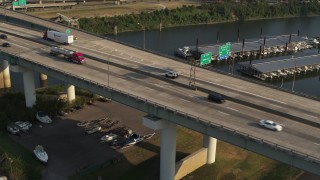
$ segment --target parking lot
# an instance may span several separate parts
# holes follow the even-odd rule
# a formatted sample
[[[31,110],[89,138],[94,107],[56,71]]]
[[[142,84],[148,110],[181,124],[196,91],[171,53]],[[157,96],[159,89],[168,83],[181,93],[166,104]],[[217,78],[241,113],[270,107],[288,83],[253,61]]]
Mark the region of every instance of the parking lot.
[[[84,127],[78,127],[76,123],[87,121],[92,121],[106,117],[108,117],[113,121],[119,121],[117,126],[125,126],[131,129],[141,135],[153,133],[153,130],[143,126],[142,123],[142,117],[146,114],[115,102],[107,103],[97,102],[93,105],[87,105],[82,109],[76,111],[64,117],[59,118],[55,118],[52,124],[45,124],[38,122],[34,123],[28,134],[22,133],[18,136],[12,136],[14,140],[21,144],[32,152],[36,145],[42,145],[48,154],[49,158],[48,163],[44,169],[43,174],[43,178],[46,180],[61,179],[59,180],[65,179],[69,176],[76,173],[101,164],[116,157],[120,154],[127,151],[128,148],[123,150],[111,147],[106,143],[100,143],[99,137],[103,134],[101,133],[96,133],[86,136]]]

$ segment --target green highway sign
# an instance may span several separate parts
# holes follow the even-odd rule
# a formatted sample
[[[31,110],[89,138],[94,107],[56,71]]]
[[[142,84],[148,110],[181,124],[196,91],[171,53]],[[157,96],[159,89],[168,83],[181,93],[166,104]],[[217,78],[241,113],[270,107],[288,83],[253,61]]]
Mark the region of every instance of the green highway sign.
[[[70,34],[71,30],[70,29],[66,29],[66,33],[69,34]]]
[[[226,44],[219,47],[219,55],[218,60],[220,60],[227,59],[230,55],[230,42],[226,43]]]
[[[213,52],[207,52],[209,53],[201,54],[200,63],[201,67],[203,65],[210,64],[211,63],[212,53]]]

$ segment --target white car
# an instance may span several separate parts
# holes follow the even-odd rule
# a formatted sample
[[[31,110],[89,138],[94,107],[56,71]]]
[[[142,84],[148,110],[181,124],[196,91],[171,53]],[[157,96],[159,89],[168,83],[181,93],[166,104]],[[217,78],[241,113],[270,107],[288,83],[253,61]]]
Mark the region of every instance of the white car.
[[[36,117],[40,122],[47,123],[52,123],[52,121],[50,117],[44,112],[43,111],[39,111],[36,113]]]
[[[169,71],[165,73],[165,76],[169,78],[172,78],[173,79],[178,77],[179,75],[179,73],[174,71]]]
[[[278,131],[282,131],[282,127],[281,125],[270,120],[260,120],[259,125],[272,130]]]

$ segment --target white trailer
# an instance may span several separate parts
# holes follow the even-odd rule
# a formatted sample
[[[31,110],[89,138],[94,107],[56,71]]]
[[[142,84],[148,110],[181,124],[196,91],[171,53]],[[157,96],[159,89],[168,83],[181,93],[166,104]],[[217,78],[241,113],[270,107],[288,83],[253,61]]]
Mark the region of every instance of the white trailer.
[[[50,30],[49,30],[44,33],[44,37],[42,38],[47,39],[48,39],[61,43],[66,44],[70,44],[74,42],[74,36],[69,34],[59,32]]]

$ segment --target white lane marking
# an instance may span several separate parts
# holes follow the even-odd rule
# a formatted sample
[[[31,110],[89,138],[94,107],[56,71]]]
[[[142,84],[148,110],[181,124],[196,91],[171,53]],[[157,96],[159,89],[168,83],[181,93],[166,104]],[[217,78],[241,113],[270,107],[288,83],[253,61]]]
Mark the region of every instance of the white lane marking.
[[[228,89],[231,89],[236,91],[240,91],[240,92],[248,94],[262,98],[270,100],[284,104],[288,104],[287,103],[277,100],[266,97],[256,94],[248,92],[242,90],[229,87],[219,84],[205,80],[202,80],[208,83],[215,84],[215,85],[224,87]]]
[[[318,117],[312,115],[306,114],[304,114],[304,115],[314,118],[318,119]]]
[[[231,115],[230,114],[220,111],[218,111],[219,113],[227,115]]]
[[[229,107],[226,107],[231,110],[236,111],[238,112],[239,110]]]
[[[277,105],[271,104],[270,105],[278,108],[282,108],[282,107]]]
[[[228,93],[231,94],[238,96],[239,94],[231,92]]]
[[[320,145],[319,143],[313,143],[316,145]]]
[[[163,86],[158,84],[154,84],[157,86],[163,88]]]
[[[191,101],[181,98],[179,98],[183,101],[189,102]]]

